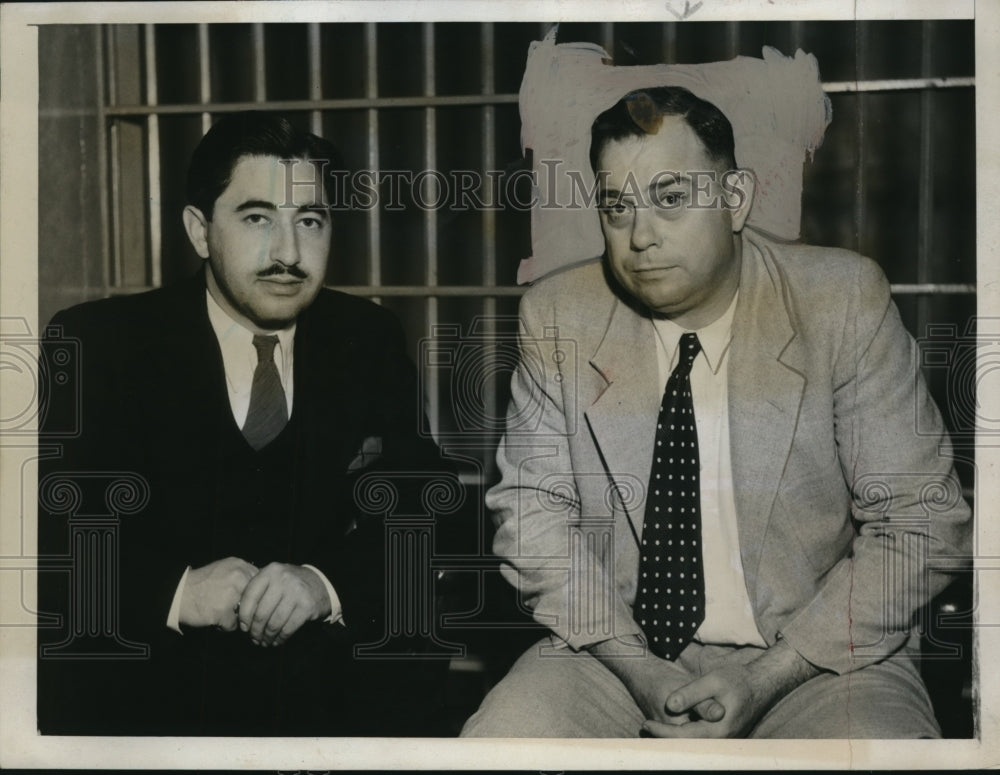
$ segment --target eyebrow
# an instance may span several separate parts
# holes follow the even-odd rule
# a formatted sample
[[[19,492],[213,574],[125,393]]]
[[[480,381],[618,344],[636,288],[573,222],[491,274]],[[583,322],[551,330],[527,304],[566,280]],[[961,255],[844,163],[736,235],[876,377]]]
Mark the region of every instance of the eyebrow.
[[[235,212],[241,212],[252,209],[277,210],[277,207],[274,203],[262,200],[247,200],[238,205],[235,209]]]
[[[685,174],[674,175],[666,172],[657,182],[655,187],[657,190],[665,186],[674,185],[684,182],[691,182],[691,177]],[[618,188],[599,189],[598,196],[602,199],[619,199],[622,193]],[[653,190],[651,186],[647,191]]]
[[[657,188],[667,185],[673,185],[684,182],[691,182],[691,177],[683,172],[677,175],[669,174],[664,174],[663,177],[658,180],[657,184]]]
[[[272,202],[263,200],[247,200],[236,206],[235,213],[243,212],[247,210],[258,209],[273,211],[277,211],[279,207]],[[308,205],[302,205],[297,208],[298,213],[309,212],[319,215],[328,215],[328,208],[317,204],[310,204]]]

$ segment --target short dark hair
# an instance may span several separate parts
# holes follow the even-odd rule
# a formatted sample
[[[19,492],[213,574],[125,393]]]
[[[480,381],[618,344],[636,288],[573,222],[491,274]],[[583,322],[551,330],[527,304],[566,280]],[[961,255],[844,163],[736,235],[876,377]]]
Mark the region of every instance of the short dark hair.
[[[681,116],[698,136],[712,160],[732,169],[736,168],[734,135],[730,121],[715,105],[699,98],[683,87],[663,86],[636,90],[627,94],[613,106],[599,115],[592,125],[590,155],[591,166],[596,173],[599,155],[608,142],[655,133],[663,116]]]
[[[334,171],[344,170],[342,157],[334,145],[322,137],[297,129],[286,118],[270,113],[255,111],[228,114],[212,126],[199,143],[192,155],[187,174],[186,193],[188,203],[198,208],[207,219],[211,220],[215,202],[229,184],[238,161],[245,157],[273,156],[282,159],[300,159],[320,163],[328,203],[333,201]]]

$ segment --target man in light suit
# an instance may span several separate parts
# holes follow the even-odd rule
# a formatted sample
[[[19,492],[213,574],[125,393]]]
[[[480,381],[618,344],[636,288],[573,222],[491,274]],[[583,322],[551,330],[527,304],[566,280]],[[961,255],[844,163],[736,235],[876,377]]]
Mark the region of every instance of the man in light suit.
[[[902,326],[885,278],[875,263],[847,251],[777,243],[743,227],[753,202],[754,176],[736,168],[732,127],[720,110],[683,89],[663,87],[632,92],[594,121],[591,148],[606,255],[540,282],[521,301],[522,361],[513,378],[507,433],[497,456],[502,478],[486,497],[498,525],[494,548],[526,603],[554,634],[521,657],[462,730],[467,736],[860,737],[933,737],[940,734],[916,666],[920,637],[910,629],[914,612],[949,582],[930,559],[970,553],[970,511],[961,496],[941,418],[919,375],[911,340]]]
[[[80,358],[79,432],[60,437],[56,429],[74,427],[74,400],[43,400],[43,437],[60,442],[60,454],[43,461],[40,474],[40,555],[50,561],[69,557],[69,572],[43,571],[38,587],[42,614],[60,614],[60,623],[40,627],[39,724],[42,733],[269,735],[420,734],[433,730],[434,672],[416,662],[355,659],[355,645],[377,644],[388,634],[385,595],[395,569],[386,562],[386,523],[364,507],[360,477],[380,477],[394,490],[404,513],[421,514],[412,503],[426,483],[451,476],[432,441],[421,437],[415,371],[406,355],[402,330],[391,313],[365,300],[323,289],[331,241],[331,171],[343,168],[331,144],[269,114],[247,113],[222,118],[203,138],[190,162],[184,228],[205,265],[194,277],[164,289],[78,305],[55,316],[49,348],[76,339]],[[106,565],[97,547],[77,544],[80,515],[102,514],[112,499],[99,490],[110,477],[134,483],[133,509],[120,518]],[[96,632],[81,607],[119,612],[113,631]],[[397,643],[396,654],[423,648],[417,637]],[[57,496],[71,487],[81,494],[73,508]]]

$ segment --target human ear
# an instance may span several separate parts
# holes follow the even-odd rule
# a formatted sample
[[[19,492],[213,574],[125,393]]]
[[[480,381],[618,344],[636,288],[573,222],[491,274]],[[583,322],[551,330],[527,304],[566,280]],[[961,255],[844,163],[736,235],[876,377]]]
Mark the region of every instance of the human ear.
[[[185,230],[192,245],[200,257],[207,259],[209,255],[207,236],[208,222],[201,210],[191,205],[184,207],[182,215]]]
[[[731,211],[732,229],[734,233],[741,231],[751,210],[756,189],[756,181],[753,171],[746,169],[735,169],[724,173],[722,184],[725,206]]]

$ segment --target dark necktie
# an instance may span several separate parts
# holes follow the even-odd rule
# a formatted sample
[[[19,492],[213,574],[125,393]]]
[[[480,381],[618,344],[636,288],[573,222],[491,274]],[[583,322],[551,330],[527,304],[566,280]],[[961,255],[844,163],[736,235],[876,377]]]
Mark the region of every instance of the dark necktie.
[[[277,335],[266,336],[254,335],[253,340],[258,360],[253,376],[248,414],[242,432],[248,443],[256,450],[263,448],[277,436],[288,422],[288,416],[286,399],[274,360],[274,349],[278,341]]]
[[[638,587],[634,611],[653,652],[666,659],[674,660],[690,641],[704,618],[705,594],[702,556],[698,443],[690,381],[690,369],[701,347],[695,333],[684,333],[680,341],[679,362],[667,382],[659,413],[641,542]]]

